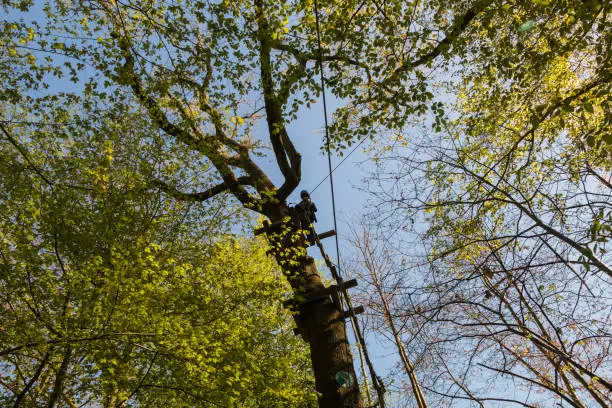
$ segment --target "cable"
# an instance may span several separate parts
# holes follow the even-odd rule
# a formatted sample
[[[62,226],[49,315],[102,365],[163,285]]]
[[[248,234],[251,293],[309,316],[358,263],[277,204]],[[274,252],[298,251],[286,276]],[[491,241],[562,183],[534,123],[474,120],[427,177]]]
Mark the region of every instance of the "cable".
[[[355,147],[340,161],[340,163],[335,166],[331,172],[331,173],[325,176],[310,192],[311,195],[325,180],[330,177],[330,174],[334,172],[339,166],[343,164],[346,159],[348,159],[355,150],[366,140],[368,135],[364,135],[366,136],[363,136]]]
[[[332,169],[327,108],[326,102],[325,83],[323,64],[323,50],[322,52],[319,18],[318,1],[314,0],[314,5],[315,17],[320,75],[323,106],[326,143],[326,147],[328,159],[329,174],[331,193],[334,226],[336,251],[337,255],[337,272],[324,252],[322,244],[318,242],[319,247],[325,259],[327,264],[339,285],[350,314],[353,330],[363,352],[373,383],[378,395],[378,403],[380,407],[385,408],[384,397],[385,388],[380,379],[376,374],[372,363],[369,357],[364,337],[353,309],[351,303],[350,297],[346,289],[341,283],[342,280],[340,272],[340,255],[336,212],[333,177],[333,171],[348,158],[350,154],[345,157],[336,168]],[[364,137],[350,153],[354,152],[365,139]],[[314,191],[327,177],[312,190]]]
[[[320,73],[321,86],[323,106],[326,143],[326,147],[328,160],[329,174],[331,192],[333,216],[334,229],[337,233],[337,224],[334,189],[332,164],[330,150],[330,143],[327,108],[326,101],[325,82],[323,66],[323,61],[320,31],[319,26],[319,17],[317,0],[314,0],[315,16],[317,38],[318,54]],[[335,238],[337,257],[338,271],[340,274],[340,259],[338,235],[336,232]]]

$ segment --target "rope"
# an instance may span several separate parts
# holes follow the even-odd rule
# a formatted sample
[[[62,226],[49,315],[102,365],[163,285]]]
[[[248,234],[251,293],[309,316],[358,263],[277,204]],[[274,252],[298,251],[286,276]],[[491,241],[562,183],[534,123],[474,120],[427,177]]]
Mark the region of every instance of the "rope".
[[[362,350],[363,352],[373,384],[378,396],[378,404],[381,408],[385,407],[384,397],[385,389],[384,385],[376,373],[371,360],[367,351],[367,346],[361,330],[356,316],[352,307],[351,300],[347,290],[342,283],[342,278],[339,276],[335,266],[328,257],[320,240],[316,237],[316,242],[319,249],[326,264],[341,290],[342,295],[347,307],[350,312],[351,324],[360,347],[360,355]]]
[[[381,408],[385,408],[384,395],[385,389],[379,377],[377,376],[372,363],[369,357],[365,340],[352,306],[350,297],[346,289],[342,283],[342,279],[340,273],[340,255],[338,233],[336,211],[333,176],[334,170],[348,158],[349,154],[336,168],[332,169],[332,165],[330,149],[330,143],[325,86],[325,81],[323,63],[323,53],[321,42],[318,1],[314,0],[314,5],[317,41],[321,88],[323,105],[326,145],[326,149],[327,153],[332,204],[334,228],[336,232],[335,237],[335,242],[337,257],[337,271],[325,253],[322,245],[317,238],[317,243],[326,262],[334,278],[337,282],[343,296],[350,315],[353,331],[362,350],[372,378],[373,385],[377,392],[378,396],[378,403]],[[351,154],[365,141],[365,136],[351,152]],[[325,180],[325,179],[312,190],[314,191]]]
[[[355,151],[358,147],[362,145],[365,140],[366,140],[368,135],[364,135],[366,136],[363,136],[355,147],[334,167],[332,171],[321,180],[310,192],[311,195],[325,180],[327,180],[334,171],[343,164],[345,160],[349,158]]]
[[[328,120],[327,106],[326,101],[325,82],[323,66],[323,61],[320,31],[319,26],[319,16],[317,0],[314,0],[315,15],[317,39],[318,53],[320,72],[320,76],[322,96],[324,116],[326,147],[328,162],[331,192],[333,216],[334,230],[338,232],[336,213],[334,188],[332,164],[330,150],[330,142]],[[338,265],[340,265],[340,259],[338,233],[335,236],[337,259]]]

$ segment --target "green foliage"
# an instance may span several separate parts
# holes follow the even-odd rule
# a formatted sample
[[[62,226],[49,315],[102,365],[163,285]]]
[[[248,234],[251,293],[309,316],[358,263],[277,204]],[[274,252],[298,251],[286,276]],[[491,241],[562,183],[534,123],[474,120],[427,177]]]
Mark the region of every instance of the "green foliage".
[[[451,88],[440,87],[453,97],[444,106],[453,110],[449,117],[431,118],[420,138],[413,137],[407,148],[398,143],[390,148],[390,158],[383,157],[379,175],[380,196],[388,200],[389,230],[394,233],[390,246],[399,248],[390,269],[410,272],[390,274],[389,289],[407,284],[409,290],[393,292],[397,316],[406,316],[402,325],[418,327],[406,341],[424,353],[412,356],[429,362],[420,368],[436,381],[423,380],[428,387],[446,395],[441,400],[502,401],[501,405],[547,406],[553,397],[577,406],[610,406],[610,380],[602,385],[594,378],[603,378],[605,361],[609,361],[610,286],[612,275],[612,259],[610,255],[612,186],[610,179],[612,153],[610,135],[610,2],[594,1],[516,1],[489,1],[454,42],[448,56],[458,57],[449,68]],[[442,2],[455,16],[465,2]],[[398,226],[409,235],[400,238]]]
[[[292,319],[278,304],[289,288],[260,241],[248,241],[228,234],[229,227],[246,218],[222,196],[207,204],[182,203],[168,198],[147,183],[154,176],[172,177],[207,168],[200,158],[183,153],[178,160],[176,144],[163,141],[142,119],[141,113],[119,104],[109,107],[100,102],[76,97],[37,102],[39,117],[4,109],[3,118],[12,113],[13,125],[4,122],[0,156],[0,295],[2,299],[0,337],[0,401],[10,406],[18,399],[28,406],[47,404],[58,389],[57,405],[78,406],[85,403],[109,406],[243,406],[302,407],[314,404],[307,351],[302,342],[291,333]],[[35,120],[47,122],[46,126],[28,124]]]
[[[179,3],[160,1],[136,1],[128,7],[120,2],[82,3],[49,2],[44,8],[44,15],[36,24],[8,20],[6,25],[15,26],[3,46],[11,53],[11,62],[23,64],[23,78],[16,77],[11,81],[22,81],[35,89],[44,85],[43,77],[53,76],[78,83],[87,81],[93,70],[104,75],[104,81],[97,79],[91,85],[112,93],[117,85],[128,86],[137,77],[147,95],[159,101],[161,109],[173,118],[176,126],[209,128],[212,121],[221,126],[237,141],[248,141],[254,124],[260,117],[252,103],[265,94],[274,96],[283,113],[275,125],[283,126],[293,120],[301,109],[310,106],[321,92],[317,70],[318,52],[313,1],[233,1],[209,2],[190,0]],[[360,138],[386,129],[401,130],[413,119],[429,112],[434,94],[427,81],[439,58],[463,57],[472,52],[466,35],[475,33],[470,23],[483,14],[487,20],[501,10],[489,1],[422,2],[418,1],[363,2],[354,0],[342,2],[323,0],[318,2],[324,65],[329,89],[346,104],[337,110],[332,128],[333,145],[340,150]],[[125,63],[126,45],[137,62],[133,72]],[[262,80],[264,72],[270,74],[271,88]]]
[[[515,231],[515,214],[521,213],[540,227],[548,226],[547,233],[569,239],[577,255],[610,275],[611,271],[597,261],[603,247],[596,242],[606,242],[607,233],[599,235],[593,233],[601,223],[606,224],[611,216],[605,205],[592,199],[599,195],[607,196],[610,187],[604,176],[612,167],[612,151],[609,136],[610,121],[609,64],[602,53],[608,52],[610,39],[606,32],[606,10],[601,2],[586,2],[579,5],[543,1],[531,3],[518,3],[475,22],[483,38],[477,49],[470,45],[473,56],[460,88],[458,109],[461,116],[447,132],[447,141],[454,151],[427,171],[437,190],[431,208],[440,224],[434,230],[440,237],[440,254],[454,247],[468,258],[491,248],[465,246],[465,239],[478,240],[489,234],[483,228],[501,233],[507,229]],[[537,33],[521,33],[520,23],[538,20]],[[445,206],[447,202],[467,205],[476,209],[466,218],[463,206]],[[593,215],[589,221],[581,214],[587,209]],[[510,16],[510,25],[501,23]],[[591,238],[585,237],[586,231],[591,231]],[[440,236],[440,229],[450,228]]]

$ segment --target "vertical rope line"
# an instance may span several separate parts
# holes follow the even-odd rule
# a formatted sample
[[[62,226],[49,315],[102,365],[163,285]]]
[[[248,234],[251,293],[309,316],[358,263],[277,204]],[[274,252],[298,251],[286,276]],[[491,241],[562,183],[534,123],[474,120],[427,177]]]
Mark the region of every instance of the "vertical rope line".
[[[337,255],[338,275],[341,276],[340,263],[340,258],[338,234],[334,189],[332,164],[330,150],[330,140],[328,126],[328,117],[326,100],[325,83],[323,64],[323,55],[319,25],[319,16],[317,0],[314,0],[315,17],[317,38],[318,54],[318,59],[320,71],[320,75],[322,96],[324,116],[324,120],[326,144],[331,192],[333,216],[334,229],[336,232],[335,239],[336,251]]]
[[[330,149],[330,140],[328,126],[328,119],[326,99],[324,70],[323,69],[323,54],[321,42],[319,15],[318,8],[318,1],[314,0],[315,17],[318,52],[318,57],[324,115],[325,132],[331,193],[334,228],[336,232],[335,237],[335,241],[337,257],[337,273],[334,277],[340,285],[341,278],[340,263],[340,257],[338,233],[336,212],[332,165]],[[372,363],[367,352],[367,346],[351,304],[350,297],[343,287],[342,293],[343,293],[345,302],[350,312],[350,318],[353,330],[361,352],[362,350],[368,366],[373,383],[378,395],[378,406],[385,408],[384,395],[385,390],[381,380],[376,374]],[[323,248],[320,244],[320,248],[323,253]]]

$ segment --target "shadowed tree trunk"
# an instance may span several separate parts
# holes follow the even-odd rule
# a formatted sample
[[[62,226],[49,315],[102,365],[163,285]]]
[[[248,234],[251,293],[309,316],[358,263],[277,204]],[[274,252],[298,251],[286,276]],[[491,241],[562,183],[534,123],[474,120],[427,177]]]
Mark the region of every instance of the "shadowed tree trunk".
[[[299,222],[293,209],[285,205],[280,205],[276,216],[270,215],[272,223],[264,227],[272,248],[271,251],[287,277],[295,295],[296,306],[294,314],[298,332],[309,345],[317,390],[320,394],[318,406],[327,408],[338,407],[362,408],[363,404],[358,385],[346,331],[345,318],[341,309],[331,300],[329,295],[321,295],[324,286],[313,258],[308,256],[306,250],[308,244],[299,228]],[[341,386],[336,379],[336,374],[341,371],[348,373],[354,379],[351,387]]]
[[[53,389],[48,403],[46,408],[54,408],[59,401],[60,397],[62,394],[62,390],[70,362],[70,360],[72,353],[72,348],[69,344],[65,349],[65,350],[62,356],[62,361],[56,376]]]
[[[398,65],[391,64],[375,87],[365,56],[380,55],[374,40],[368,52],[356,52],[365,44],[359,39],[362,29],[349,23],[344,29],[330,29],[343,22],[345,13],[356,15],[369,8],[350,4],[337,22],[325,3],[321,5],[329,21],[331,39],[323,35],[321,44],[327,51],[317,50],[309,34],[314,33],[312,4],[306,2],[289,3],[254,0],[243,2],[177,7],[160,10],[150,5],[137,9],[105,2],[96,3],[104,17],[100,24],[110,32],[109,54],[99,54],[102,60],[118,55],[111,68],[104,61],[102,68],[117,84],[129,87],[160,131],[184,146],[185,150],[205,156],[220,183],[196,193],[178,191],[173,184],[158,179],[152,183],[179,200],[205,201],[222,192],[231,193],[243,207],[267,217],[269,224],[263,231],[272,245],[271,252],[286,275],[296,297],[298,330],[309,344],[320,408],[363,407],[347,338],[344,312],[326,294],[322,297],[323,283],[312,259],[307,256],[305,239],[297,229],[286,201],[301,181],[301,159],[286,128],[303,105],[307,107],[321,90],[312,68],[317,62],[346,66],[355,76],[334,85],[337,94],[359,93],[368,107],[379,94],[382,106],[405,94],[408,111],[414,111],[413,101],[427,99],[420,90],[393,92],[393,99],[386,96],[391,88],[395,87],[416,67],[425,66],[438,56],[469,24],[488,2],[478,2],[450,24],[447,37],[435,46],[423,44],[424,48]],[[251,158],[263,137],[254,142],[250,131],[258,119],[264,118],[268,129],[266,137],[282,177],[282,183],[274,184],[264,170]],[[363,62],[343,52],[350,32],[354,32],[355,55],[365,57]],[[335,378],[340,370],[352,376],[352,385],[342,387]],[[290,18],[303,21],[295,26],[295,38],[303,38],[303,45],[290,41]],[[407,8],[402,11],[412,16],[414,10]],[[143,15],[150,21],[143,25]],[[172,64],[159,64],[168,59]]]

